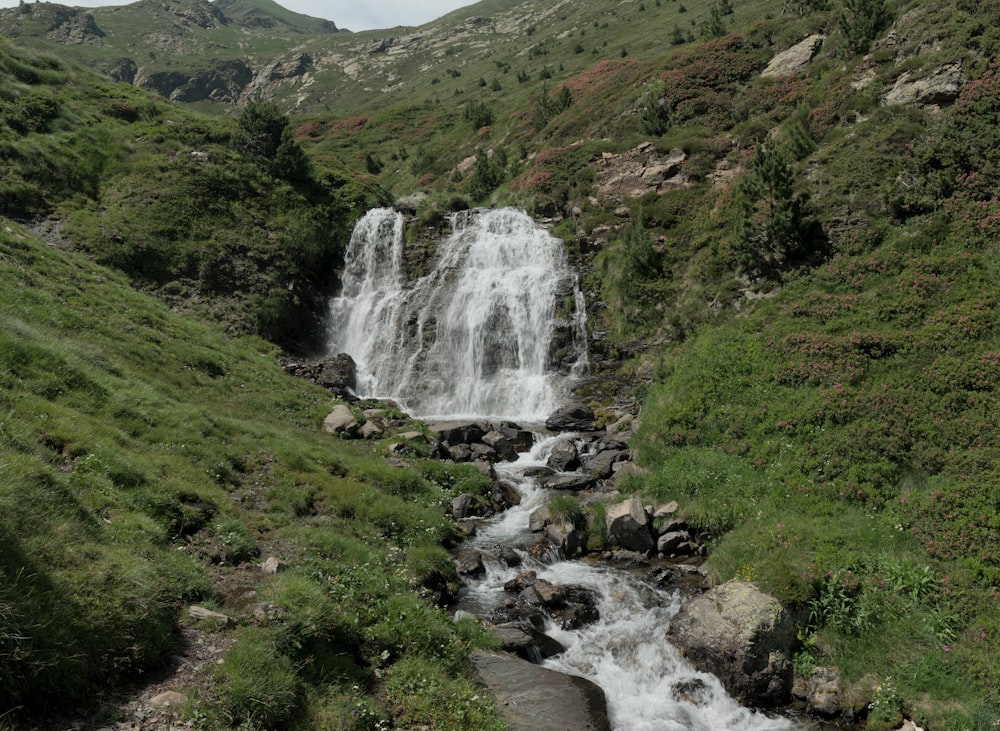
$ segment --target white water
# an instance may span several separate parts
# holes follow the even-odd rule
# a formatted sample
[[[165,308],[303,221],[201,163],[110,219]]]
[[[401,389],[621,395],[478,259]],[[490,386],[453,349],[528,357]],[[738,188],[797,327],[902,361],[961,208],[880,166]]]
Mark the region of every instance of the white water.
[[[349,352],[358,364],[361,395],[394,398],[410,413],[425,418],[505,418],[537,424],[562,403],[567,381],[586,367],[583,299],[566,262],[561,242],[536,226],[523,212],[510,209],[471,212],[455,217],[453,234],[440,244],[434,270],[410,283],[404,273],[402,216],[387,208],[369,212],[358,224],[348,250],[341,294],[331,305],[330,352]],[[516,462],[496,467],[522,494],[522,502],[482,528],[469,546],[483,548],[487,575],[467,588],[462,607],[486,615],[504,596],[504,583],[528,568],[554,584],[578,584],[597,591],[601,619],[578,630],[546,629],[568,649],[545,665],[594,680],[606,693],[610,718],[616,731],[789,731],[804,728],[792,721],[751,712],[730,699],[714,676],[696,672],[666,640],[665,632],[681,601],[677,592],[664,592],[629,575],[585,563],[564,561],[548,565],[530,558],[526,549],[534,539],[527,526],[531,512],[549,498],[534,479],[523,476],[528,467],[544,465],[555,438],[547,438]],[[573,341],[576,349],[569,368],[554,369],[552,354],[556,303],[560,298],[574,301]],[[513,547],[522,555],[523,565],[513,569],[485,555],[488,547],[498,542]],[[678,687],[685,683],[696,689],[683,699]]]
[[[576,630],[564,630],[552,623],[545,632],[567,647],[565,652],[544,662],[546,667],[588,678],[605,690],[610,718],[615,731],[802,731],[806,727],[784,717],[773,717],[744,708],[729,696],[715,676],[694,670],[665,637],[671,619],[681,605],[681,594],[656,588],[628,574],[577,561],[560,561],[548,566],[532,559],[524,549],[533,540],[527,526],[530,513],[549,498],[534,479],[523,476],[527,468],[544,464],[555,437],[538,442],[530,454],[523,454],[517,462],[498,466],[498,471],[519,488],[523,502],[481,528],[468,544],[486,551],[491,544],[502,543],[517,548],[523,562],[519,567],[509,568],[497,561],[488,561],[486,576],[470,586],[462,604],[472,611],[487,612],[504,596],[503,584],[528,569],[554,584],[576,584],[598,591],[600,620]],[[686,699],[682,697],[681,685],[701,683]]]
[[[424,418],[487,418],[539,422],[556,409],[564,397],[565,376],[552,367],[556,313],[560,298],[572,303],[575,316],[570,326],[575,352],[573,372],[585,368],[582,299],[566,259],[562,242],[534,223],[522,210],[508,209],[467,211],[453,216],[453,233],[440,244],[433,270],[411,282],[404,275],[402,215],[390,209],[371,210],[357,225],[347,252],[341,294],[331,304],[328,352],[348,352],[358,365],[360,395],[395,399],[410,414]]]

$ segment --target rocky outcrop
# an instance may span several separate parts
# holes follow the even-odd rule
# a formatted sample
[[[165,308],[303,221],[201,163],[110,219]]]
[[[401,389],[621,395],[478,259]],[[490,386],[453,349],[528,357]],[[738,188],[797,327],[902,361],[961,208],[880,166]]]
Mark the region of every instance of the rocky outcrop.
[[[916,104],[932,106],[942,106],[954,102],[967,80],[960,64],[954,63],[941,67],[930,75],[920,79],[911,80],[911,73],[903,72],[883,101],[887,105],[895,105]]]
[[[595,168],[597,176],[596,186],[599,195],[609,199],[639,197],[648,193],[658,193],[671,188],[681,187],[687,183],[681,173],[681,167],[687,156],[682,150],[674,149],[667,155],[660,154],[651,142],[644,142],[635,148],[620,154],[606,152],[596,161]]]
[[[509,731],[611,731],[604,691],[589,680],[556,672],[508,655],[489,651],[476,651],[471,658],[478,678],[496,700],[499,709]]]
[[[147,69],[139,69],[133,81],[134,85],[157,93],[174,101],[183,102],[213,101],[231,103],[238,101],[244,89],[254,77],[252,70],[243,59],[220,63],[212,68],[195,71],[151,71]]]
[[[730,694],[743,704],[761,707],[774,707],[788,702],[793,680],[791,658],[796,636],[794,622],[780,603],[772,597],[761,592],[752,584],[740,581],[730,581],[688,601],[671,621],[667,637],[697,669],[715,674]]]
[[[808,37],[794,46],[774,56],[768,65],[760,74],[763,78],[776,78],[792,76],[805,69],[822,46],[826,36],[816,34]]]

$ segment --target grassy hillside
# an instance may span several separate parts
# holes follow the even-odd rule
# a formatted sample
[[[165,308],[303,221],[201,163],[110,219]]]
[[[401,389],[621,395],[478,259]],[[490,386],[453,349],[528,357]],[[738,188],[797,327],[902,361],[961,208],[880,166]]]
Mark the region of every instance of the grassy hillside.
[[[58,216],[64,242],[128,273],[179,308],[214,313],[234,332],[256,332],[286,344],[310,343],[316,328],[286,335],[317,300],[297,294],[327,289],[350,222],[370,202],[423,191],[418,221],[433,225],[448,208],[510,202],[551,218],[582,270],[592,309],[590,326],[609,379],[645,400],[634,448],[649,472],[627,486],[651,499],[679,499],[685,517],[710,539],[713,578],[750,577],[796,610],[800,629],[799,676],[827,663],[841,670],[847,700],[873,729],[893,728],[902,712],[930,729],[991,729],[1000,717],[1000,487],[998,483],[997,189],[1000,184],[1000,3],[959,0],[756,3],[678,2],[511,3],[489,0],[422,29],[329,37],[309,51],[331,76],[313,83],[310,112],[289,124],[310,165],[296,177],[240,148],[240,119],[200,117],[122,87],[94,81],[58,61],[2,46],[2,142],[9,165],[0,178],[0,201],[9,217]],[[14,511],[43,535],[37,546],[11,527],[3,539],[30,570],[7,578],[7,655],[15,658],[33,597],[82,597],[52,610],[69,627],[102,627],[105,615],[123,629],[73,657],[117,657],[121,668],[150,665],[163,650],[181,602],[214,596],[197,558],[279,539],[294,552],[330,562],[275,581],[274,602],[292,613],[287,626],[239,630],[246,662],[267,668],[277,706],[317,727],[353,708],[373,727],[390,710],[397,723],[422,720],[421,702],[485,713],[449,675],[431,674],[435,660],[457,673],[473,628],[448,629],[410,600],[409,585],[446,567],[437,543],[450,537],[435,511],[406,512],[434,538],[427,543],[393,497],[382,515],[378,490],[422,506],[444,499],[440,487],[470,476],[390,471],[315,435],[323,396],[286,383],[268,362],[262,340],[229,341],[123,289],[116,275],[46,247],[11,225],[3,258],[12,344],[5,377],[18,398],[4,423],[17,478],[5,500],[38,489]],[[639,197],[600,192],[608,162],[643,145],[649,160],[681,159],[672,181]],[[356,606],[407,604],[398,615],[427,617],[425,637],[411,650],[372,614],[358,630],[320,599],[320,591]],[[806,69],[786,79],[759,76],[774,55],[813,33],[826,37]],[[41,648],[33,691],[8,690],[47,699],[69,673]],[[952,74],[960,81],[939,99],[890,98],[891,90]],[[319,676],[299,665],[305,642],[338,642]],[[205,723],[280,723],[241,715],[238,690],[220,690],[229,710]],[[98,557],[91,566],[51,548],[60,530]],[[109,671],[72,659],[77,692]],[[70,513],[31,512],[52,494],[74,497]],[[90,587],[93,569],[118,592],[110,607]],[[389,688],[408,688],[420,697],[386,705]],[[109,283],[83,298],[73,277]],[[205,554],[170,551],[190,534]],[[401,551],[368,549],[373,536],[388,537]],[[42,293],[36,308],[19,305],[24,291]],[[348,538],[330,539],[327,520]],[[318,677],[338,679],[326,694]],[[352,694],[355,683],[380,697]]]
[[[454,579],[451,558],[442,546],[453,540],[453,525],[443,516],[454,489],[474,489],[482,480],[472,467],[388,467],[377,443],[357,448],[323,433],[319,424],[331,406],[326,392],[285,375],[275,363],[273,346],[257,338],[230,339],[218,330],[172,314],[160,301],[134,291],[125,278],[81,256],[52,248],[6,219],[0,225],[0,605],[0,728],[17,728],[24,713],[55,712],[93,698],[96,689],[159,667],[175,649],[180,627],[197,626],[187,613],[189,604],[207,605],[235,616],[237,624],[224,631],[209,627],[227,662],[205,672],[186,712],[202,728],[274,728],[280,726],[368,728],[390,714],[402,724],[413,718],[455,728],[472,718],[477,728],[494,728],[493,711],[465,679],[468,648],[485,643],[478,626],[454,622],[429,602]],[[273,555],[289,562],[289,571],[265,578],[254,563]],[[258,618],[241,597],[252,588],[268,613]]]

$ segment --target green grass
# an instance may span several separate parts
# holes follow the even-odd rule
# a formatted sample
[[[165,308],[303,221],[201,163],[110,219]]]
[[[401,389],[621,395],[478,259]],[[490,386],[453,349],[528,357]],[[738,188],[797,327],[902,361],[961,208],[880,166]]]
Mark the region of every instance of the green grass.
[[[275,577],[260,595],[282,609],[281,619],[262,627],[236,626],[232,645],[202,706],[196,702],[190,711],[208,727],[278,727],[294,718],[331,718],[340,712],[335,689],[374,691],[372,671],[406,655],[435,662],[444,683],[459,683],[469,648],[487,640],[461,628],[423,599],[454,580],[451,560],[440,544],[454,538],[443,509],[451,495],[439,485],[460,486],[471,480],[463,469],[430,468],[431,482],[415,469],[386,468],[380,457],[321,433],[320,423],[330,404],[325,392],[285,376],[274,361],[274,347],[257,338],[229,339],[216,329],[172,314],[161,302],[133,291],[123,277],[78,255],[53,249],[7,221],[0,232],[0,384],[0,544],[0,655],[0,697],[4,708],[38,709],[82,702],[107,683],[158,667],[170,651],[185,604],[222,601],[209,576],[207,561],[229,566],[256,560],[262,535],[299,566]],[[433,711],[438,719],[484,712],[482,702],[450,690],[450,706]],[[365,707],[384,708],[373,695]]]

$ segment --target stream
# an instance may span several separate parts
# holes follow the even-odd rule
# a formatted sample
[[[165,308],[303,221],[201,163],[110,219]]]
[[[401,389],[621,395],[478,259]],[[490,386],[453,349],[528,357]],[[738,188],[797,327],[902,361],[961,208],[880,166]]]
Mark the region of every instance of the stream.
[[[414,417],[429,420],[517,421],[527,426],[539,424],[569,398],[572,384],[587,368],[585,311],[576,276],[567,263],[563,244],[521,211],[513,209],[467,211],[452,216],[452,233],[437,244],[434,267],[426,273],[408,271],[401,214],[389,209],[375,209],[358,223],[346,256],[341,293],[330,305],[329,353],[348,352],[357,363],[360,396],[392,399]],[[480,525],[465,547],[483,553],[486,572],[466,582],[458,608],[486,619],[509,595],[503,585],[527,570],[555,585],[578,585],[596,592],[599,619],[568,630],[548,619],[543,631],[567,649],[542,663],[551,669],[588,678],[605,690],[611,722],[616,731],[766,731],[811,728],[794,719],[751,711],[730,698],[714,676],[696,671],[666,639],[666,629],[684,598],[677,589],[663,589],[634,572],[612,568],[594,560],[535,559],[529,550],[538,538],[529,529],[529,515],[551,497],[532,474],[545,464],[557,438],[536,432],[534,447],[515,461],[496,463],[497,476],[518,491],[521,503]],[[490,557],[497,544],[513,549],[521,559],[518,567]]]

